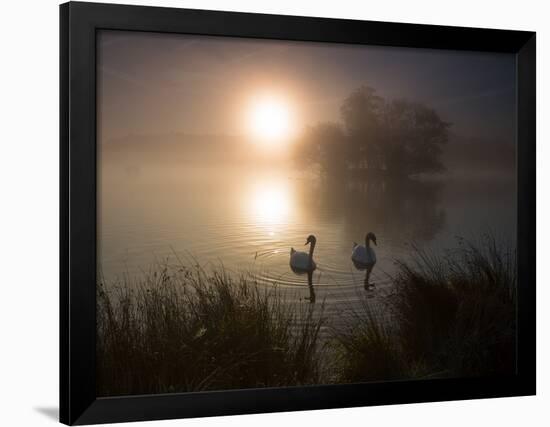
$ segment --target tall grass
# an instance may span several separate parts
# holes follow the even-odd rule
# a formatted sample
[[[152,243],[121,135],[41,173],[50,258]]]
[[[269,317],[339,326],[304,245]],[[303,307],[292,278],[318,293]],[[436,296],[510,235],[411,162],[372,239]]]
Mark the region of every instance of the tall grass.
[[[393,278],[394,292],[386,307],[372,307],[367,298],[348,320],[331,326],[332,335],[329,347],[319,334],[324,318],[312,304],[287,303],[277,290],[262,288],[251,276],[231,276],[222,268],[209,274],[199,267],[160,268],[137,283],[128,281],[117,286],[98,286],[97,384],[100,396],[315,384],[376,381],[416,378],[479,376],[510,374],[516,370],[516,252],[498,243],[494,237],[486,236],[476,243],[460,239],[457,249],[436,255],[416,247],[408,261],[397,261],[397,272]]]
[[[503,245],[499,245],[493,236],[484,236],[479,242],[471,242],[460,238],[458,248],[441,255],[435,255],[416,247],[411,260],[397,262],[398,272],[393,279],[396,290],[391,306],[392,315],[390,324],[372,315],[367,304],[363,310],[355,316],[355,323],[353,327],[335,332],[335,338],[339,346],[341,359],[344,360],[342,378],[346,381],[363,381],[383,379],[470,376],[481,376],[513,373],[515,369],[516,321],[516,252]]]
[[[189,268],[181,266],[177,268],[163,268],[147,276],[139,283],[124,283],[108,290],[103,284],[98,287],[97,385],[100,396],[229,389],[236,388],[313,384],[319,382],[319,361],[320,353],[318,336],[322,321],[309,304],[298,309],[286,303],[276,290],[262,290],[254,280],[245,276],[234,279],[222,269],[209,274],[199,267]]]
[[[333,335],[336,345],[330,346],[335,350],[333,354],[335,358],[333,366],[337,372],[336,382],[362,382],[400,379],[406,375],[405,364],[397,342],[392,335],[390,327],[381,320],[365,300],[361,309],[355,310],[345,326],[332,330]]]

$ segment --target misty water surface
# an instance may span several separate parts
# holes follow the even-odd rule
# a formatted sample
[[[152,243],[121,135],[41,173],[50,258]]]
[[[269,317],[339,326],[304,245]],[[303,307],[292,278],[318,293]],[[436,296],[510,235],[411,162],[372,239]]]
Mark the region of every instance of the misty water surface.
[[[318,238],[314,257],[319,267],[312,277],[317,301],[325,301],[329,311],[342,309],[342,303],[357,301],[368,294],[369,298],[385,297],[391,290],[389,276],[395,273],[394,260],[405,260],[413,251],[412,245],[437,252],[456,246],[456,236],[477,239],[482,232],[492,231],[506,240],[515,234],[515,188],[510,176],[495,176],[483,179],[445,178],[428,182],[408,181],[398,184],[379,182],[326,182],[314,174],[277,165],[269,166],[176,165],[143,167],[103,162],[99,190],[99,271],[106,282],[113,284],[127,276],[137,279],[158,263],[199,263],[207,269],[222,266],[232,272],[250,274],[266,286],[277,285],[289,298],[298,300],[309,297],[307,277],[295,275],[289,268],[289,248],[308,251],[304,244],[309,233]],[[375,232],[379,241],[376,250],[378,261],[371,277],[376,289],[366,292],[363,287],[364,272],[356,270],[350,259],[353,241],[362,242],[367,231]]]

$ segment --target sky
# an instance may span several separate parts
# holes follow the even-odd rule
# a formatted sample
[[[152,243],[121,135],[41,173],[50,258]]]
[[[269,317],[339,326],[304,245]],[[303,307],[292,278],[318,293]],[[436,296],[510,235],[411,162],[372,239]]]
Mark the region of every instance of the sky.
[[[274,94],[284,100],[292,114],[296,126],[301,128],[324,121],[338,121],[341,103],[352,91],[363,85],[371,86],[382,96],[388,99],[404,98],[426,104],[435,109],[444,121],[452,122],[452,131],[457,134],[482,140],[513,142],[515,129],[515,56],[511,54],[368,46],[339,44],[132,32],[101,31],[98,36],[98,135],[103,142],[136,134],[162,134],[176,132],[211,135],[241,135],[246,133],[247,108],[258,94]]]

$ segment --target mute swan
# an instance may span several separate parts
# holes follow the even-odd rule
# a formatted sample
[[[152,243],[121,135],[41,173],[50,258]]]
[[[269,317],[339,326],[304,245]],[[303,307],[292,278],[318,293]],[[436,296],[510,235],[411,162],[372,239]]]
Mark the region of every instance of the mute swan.
[[[313,254],[316,243],[316,236],[310,235],[307,239],[305,245],[310,244],[310,248],[309,253],[298,251],[291,247],[290,254],[290,266],[292,270],[298,273],[308,272],[312,272],[316,269],[316,265],[313,259]]]
[[[370,245],[371,239],[376,246],[377,244],[376,236],[370,231],[365,238],[365,246],[353,243],[352,257],[351,258],[356,268],[362,270],[366,270],[365,287],[367,290],[370,287],[369,280],[370,275],[373,268],[376,263],[376,255],[374,249]]]

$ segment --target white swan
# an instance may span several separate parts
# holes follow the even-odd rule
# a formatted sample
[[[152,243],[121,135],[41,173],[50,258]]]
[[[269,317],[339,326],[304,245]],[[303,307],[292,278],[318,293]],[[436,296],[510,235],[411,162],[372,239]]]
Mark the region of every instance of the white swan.
[[[316,239],[314,235],[310,235],[307,239],[305,245],[310,244],[310,248],[309,253],[298,251],[291,247],[290,254],[290,266],[292,270],[298,273],[303,272],[313,272],[316,268],[316,264],[313,259],[313,254],[316,243]]]
[[[376,255],[374,249],[369,245],[371,240],[376,246],[377,244],[376,236],[370,231],[365,238],[365,245],[358,245],[355,241],[353,244],[352,254],[351,258],[356,268],[367,271],[365,282],[365,288],[369,288],[369,279],[371,272],[373,268],[376,263]]]

